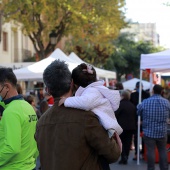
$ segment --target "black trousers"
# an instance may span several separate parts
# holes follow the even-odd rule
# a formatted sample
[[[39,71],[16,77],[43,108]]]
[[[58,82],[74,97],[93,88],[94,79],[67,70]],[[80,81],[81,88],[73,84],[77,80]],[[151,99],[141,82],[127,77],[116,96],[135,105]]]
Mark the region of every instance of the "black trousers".
[[[129,154],[132,141],[132,137],[134,133],[134,130],[123,130],[122,135],[121,133],[120,138],[122,142],[122,147],[121,160],[125,161],[129,160],[128,159]]]

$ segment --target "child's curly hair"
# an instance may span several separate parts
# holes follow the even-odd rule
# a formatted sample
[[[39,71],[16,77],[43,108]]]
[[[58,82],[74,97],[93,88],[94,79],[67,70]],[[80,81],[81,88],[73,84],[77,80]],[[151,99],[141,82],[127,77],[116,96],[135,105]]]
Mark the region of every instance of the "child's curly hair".
[[[77,66],[77,67],[73,69],[72,74],[72,76],[74,84],[78,85],[79,86],[85,87],[92,83],[96,81],[96,72],[94,68],[90,65],[83,63]]]

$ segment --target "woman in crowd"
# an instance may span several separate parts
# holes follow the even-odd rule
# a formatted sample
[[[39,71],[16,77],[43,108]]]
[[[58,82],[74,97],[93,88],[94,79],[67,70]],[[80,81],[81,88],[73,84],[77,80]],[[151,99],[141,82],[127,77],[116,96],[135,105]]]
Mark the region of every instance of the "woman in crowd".
[[[136,109],[134,105],[130,102],[130,92],[127,90],[123,90],[121,93],[121,99],[119,109],[116,111],[115,112],[116,117],[119,124],[122,127],[123,131],[121,135],[120,133],[120,137],[122,142],[122,148],[121,159],[119,162],[119,164],[127,164],[130,148],[131,147],[132,137],[134,133],[135,127],[136,129],[135,119]]]

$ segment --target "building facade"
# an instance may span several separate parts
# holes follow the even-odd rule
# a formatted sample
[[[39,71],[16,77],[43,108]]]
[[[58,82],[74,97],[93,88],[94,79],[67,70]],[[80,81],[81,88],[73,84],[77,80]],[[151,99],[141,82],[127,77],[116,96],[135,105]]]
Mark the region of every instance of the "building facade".
[[[15,24],[11,22],[9,23],[5,23],[1,24],[1,32],[0,51],[0,64],[13,63],[22,63],[26,58],[31,57],[35,54],[35,51],[32,43],[28,36],[26,36],[22,33],[21,28],[19,25],[15,25]]]
[[[156,23],[140,23],[137,22],[129,24],[129,27],[121,30],[121,32],[127,32],[135,35],[134,38],[135,41],[149,41],[153,43],[153,45],[158,46],[159,44],[159,34],[157,34],[156,25]]]

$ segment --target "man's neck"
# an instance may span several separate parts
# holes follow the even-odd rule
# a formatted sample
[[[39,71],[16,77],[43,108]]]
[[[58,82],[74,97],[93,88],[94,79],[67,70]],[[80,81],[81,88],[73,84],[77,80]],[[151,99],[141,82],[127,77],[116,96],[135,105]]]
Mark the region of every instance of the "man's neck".
[[[70,88],[69,92],[68,92],[63,95],[59,97],[61,98],[65,98],[72,97],[73,93],[72,95],[72,90]]]
[[[18,92],[15,90],[11,90],[13,91],[8,92],[6,97],[5,100],[13,97],[18,95]]]

